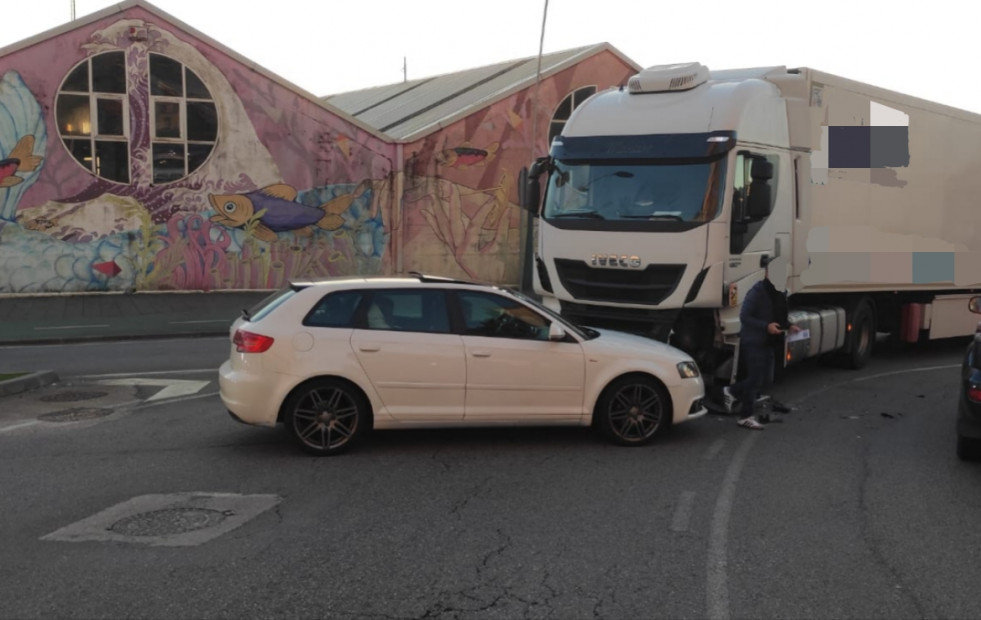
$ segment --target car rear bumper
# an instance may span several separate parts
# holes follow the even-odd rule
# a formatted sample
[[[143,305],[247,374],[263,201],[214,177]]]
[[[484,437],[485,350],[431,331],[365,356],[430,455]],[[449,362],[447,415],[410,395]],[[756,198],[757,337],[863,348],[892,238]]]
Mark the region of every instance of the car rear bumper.
[[[285,375],[258,375],[253,372],[235,371],[227,360],[219,369],[219,383],[221,400],[232,417],[237,420],[246,424],[273,427],[277,422],[280,406],[284,397],[288,392],[293,379]]]

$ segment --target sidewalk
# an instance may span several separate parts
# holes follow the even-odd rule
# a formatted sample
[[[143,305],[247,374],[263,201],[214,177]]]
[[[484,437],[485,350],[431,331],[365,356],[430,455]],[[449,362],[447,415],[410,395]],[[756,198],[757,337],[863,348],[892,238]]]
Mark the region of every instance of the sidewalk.
[[[101,293],[28,296],[24,295],[0,296],[0,346],[73,343],[91,341],[200,336],[227,336],[232,322],[240,315],[243,308],[250,308],[274,291],[256,291]],[[28,374],[0,381],[0,397],[38,388],[58,381],[57,375],[52,371],[29,368],[16,369]]]

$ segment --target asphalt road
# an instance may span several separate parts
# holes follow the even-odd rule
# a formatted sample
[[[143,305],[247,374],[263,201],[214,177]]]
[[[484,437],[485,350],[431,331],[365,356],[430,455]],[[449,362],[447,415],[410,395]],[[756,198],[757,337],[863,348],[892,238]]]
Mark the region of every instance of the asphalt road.
[[[331,459],[309,458],[295,449],[283,431],[242,426],[228,418],[217,399],[210,355],[223,356],[228,342],[167,341],[156,356],[184,372],[172,374],[155,365],[140,366],[123,343],[35,349],[39,361],[71,360],[73,370],[61,384],[0,401],[0,618],[336,617],[341,618],[981,618],[978,514],[981,503],[981,467],[958,462],[954,454],[954,407],[962,342],[939,343],[876,357],[868,368],[854,373],[810,363],[790,370],[774,394],[797,409],[760,433],[738,428],[733,418],[712,415],[679,427],[647,448],[625,449],[606,444],[587,429],[522,429],[377,432],[357,451]],[[104,385],[122,373],[157,380],[204,381],[195,393],[153,400],[165,388],[158,384]],[[67,408],[112,411],[75,422],[37,421]],[[187,545],[165,546],[175,532],[186,537]],[[58,401],[58,395],[80,396],[104,393],[88,400]],[[167,505],[166,494],[183,494]]]

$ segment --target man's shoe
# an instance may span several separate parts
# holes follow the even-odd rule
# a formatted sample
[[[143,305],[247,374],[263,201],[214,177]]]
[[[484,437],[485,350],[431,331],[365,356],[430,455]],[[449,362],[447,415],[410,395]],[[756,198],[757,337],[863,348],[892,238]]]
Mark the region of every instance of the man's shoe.
[[[738,420],[738,425],[744,428],[752,430],[763,430],[764,426],[751,417],[750,418],[746,418]]]

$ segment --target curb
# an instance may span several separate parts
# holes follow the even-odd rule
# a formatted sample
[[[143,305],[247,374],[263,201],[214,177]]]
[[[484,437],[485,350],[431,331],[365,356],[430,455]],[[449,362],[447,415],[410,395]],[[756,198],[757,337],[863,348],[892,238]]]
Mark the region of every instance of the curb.
[[[0,397],[7,396],[35,389],[56,383],[59,379],[56,373],[52,371],[38,371],[18,377],[0,382]]]

